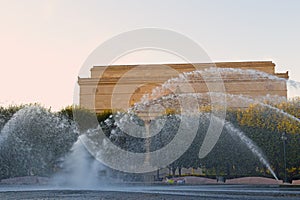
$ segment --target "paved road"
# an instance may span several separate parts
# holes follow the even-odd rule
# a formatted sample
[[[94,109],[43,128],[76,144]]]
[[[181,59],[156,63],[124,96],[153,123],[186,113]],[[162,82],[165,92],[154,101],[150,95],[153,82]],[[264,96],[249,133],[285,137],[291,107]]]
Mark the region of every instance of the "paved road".
[[[38,186],[40,187],[24,186],[15,187],[5,186],[0,186],[0,200],[11,199],[29,199],[38,200],[42,199],[49,200],[60,199],[64,200],[95,199],[127,199],[131,200],[138,199],[148,200],[157,199],[167,199],[165,200],[174,199],[186,199],[184,200],[197,199],[214,200],[218,199],[233,200],[269,200],[273,199],[278,200],[293,200],[300,199],[300,188],[285,188],[270,186],[244,186],[238,185],[234,186],[222,185],[214,185],[210,186],[206,185],[190,186],[185,185],[179,186],[137,186],[120,185],[116,186],[103,186],[100,188],[95,188],[92,190],[85,189],[53,188]]]

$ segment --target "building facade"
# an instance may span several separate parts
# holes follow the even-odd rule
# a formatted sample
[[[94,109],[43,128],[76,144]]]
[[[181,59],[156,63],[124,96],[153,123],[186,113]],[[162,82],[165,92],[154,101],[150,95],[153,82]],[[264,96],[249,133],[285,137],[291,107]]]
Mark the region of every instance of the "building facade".
[[[280,73],[275,73],[275,64],[271,61],[256,61],[254,62],[230,62],[208,63],[182,64],[163,64],[131,65],[96,66],[91,69],[91,76],[87,78],[79,78],[78,83],[80,87],[80,106],[100,113],[107,110],[125,110],[134,104],[140,101],[141,97],[145,94],[149,94],[155,87],[159,86],[171,78],[178,77],[179,74],[212,67],[240,69],[245,70],[254,70],[262,72],[285,79],[289,78],[288,72]],[[285,81],[279,81],[275,79],[261,78],[252,78],[242,77],[234,74],[231,76],[227,76],[223,78],[226,93],[233,94],[240,94],[254,98],[267,95],[275,95],[287,98],[287,87]],[[195,92],[200,93],[209,92],[206,83],[203,79],[197,79],[193,81]]]

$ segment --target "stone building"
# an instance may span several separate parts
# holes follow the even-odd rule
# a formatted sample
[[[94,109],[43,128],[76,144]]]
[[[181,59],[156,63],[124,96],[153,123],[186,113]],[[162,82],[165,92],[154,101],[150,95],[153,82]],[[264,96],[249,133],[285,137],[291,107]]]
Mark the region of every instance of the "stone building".
[[[275,64],[271,61],[257,61],[253,62],[230,62],[208,63],[184,64],[170,64],[124,65],[102,66],[94,66],[91,70],[91,78],[79,78],[78,83],[80,87],[80,106],[91,110],[95,110],[98,113],[108,110],[125,110],[140,100],[143,95],[151,92],[153,88],[159,86],[166,81],[171,78],[177,77],[180,73],[193,71],[201,69],[209,68],[213,66],[220,68],[232,68],[246,70],[256,70],[285,79],[289,78],[288,72],[280,73],[275,73]],[[285,81],[272,80],[265,78],[255,78],[255,79],[235,75],[223,78],[226,93],[233,94],[240,94],[254,98],[267,95],[276,95],[287,98],[287,87]],[[193,84],[196,84],[195,91],[200,93],[208,91],[206,84],[202,79],[196,79]]]

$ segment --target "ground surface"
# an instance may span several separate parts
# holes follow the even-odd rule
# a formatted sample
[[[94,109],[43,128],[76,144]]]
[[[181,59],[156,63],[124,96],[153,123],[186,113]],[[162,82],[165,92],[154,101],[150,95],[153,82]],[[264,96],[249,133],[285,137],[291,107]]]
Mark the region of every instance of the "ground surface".
[[[165,200],[174,199],[184,199],[186,200],[195,199],[216,200],[214,199],[237,200],[245,200],[243,199],[252,200],[269,200],[273,199],[278,200],[291,200],[300,199],[300,188],[283,188],[276,186],[257,186],[235,185],[195,185],[191,186],[185,185],[160,186],[154,185],[150,186],[132,186],[124,185],[106,186],[96,189],[72,189],[64,188],[66,189],[51,188],[44,186],[39,186],[35,187],[31,186],[18,186],[20,187],[3,185],[0,188],[0,200],[13,199],[28,199],[41,200],[39,199],[49,200],[60,199],[67,200],[92,199],[90,200],[103,199],[127,199],[131,200],[140,199],[146,200],[159,199],[167,199]]]

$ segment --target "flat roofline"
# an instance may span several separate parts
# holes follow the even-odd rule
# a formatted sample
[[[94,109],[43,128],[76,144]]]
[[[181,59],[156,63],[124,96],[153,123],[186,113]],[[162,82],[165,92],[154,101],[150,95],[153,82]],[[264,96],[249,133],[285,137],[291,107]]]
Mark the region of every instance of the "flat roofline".
[[[93,68],[104,67],[110,66],[111,67],[126,66],[130,67],[148,65],[182,65],[192,65],[190,64],[197,65],[205,65],[214,64],[218,65],[223,64],[231,64],[231,63],[235,64],[239,63],[250,64],[263,64],[270,63],[274,65],[274,66],[276,65],[272,62],[274,61],[230,61],[226,62],[219,62],[201,63],[188,63],[184,62],[180,63],[151,63],[133,64],[129,64],[111,65],[97,65],[90,69],[92,70]]]

